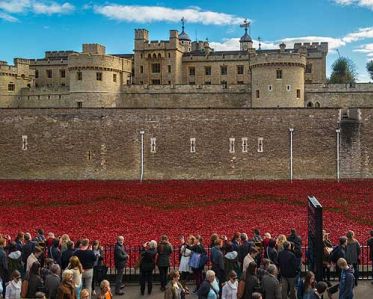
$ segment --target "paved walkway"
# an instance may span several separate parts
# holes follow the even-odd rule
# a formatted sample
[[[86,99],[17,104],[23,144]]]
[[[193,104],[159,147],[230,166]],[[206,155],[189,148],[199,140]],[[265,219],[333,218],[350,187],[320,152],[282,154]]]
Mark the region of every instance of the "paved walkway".
[[[133,299],[141,298],[154,299],[164,299],[163,291],[162,293],[158,284],[153,285],[153,292],[151,295],[147,295],[141,296],[140,289],[139,285],[133,284],[129,284],[125,289],[125,294],[122,296],[114,296],[114,298]],[[355,290],[355,294],[354,299],[373,299],[373,284],[369,281],[359,281],[359,286]],[[193,299],[197,299],[197,296],[194,294],[190,294],[185,298]],[[337,299],[339,297],[335,294],[333,298]],[[328,297],[324,296],[325,299]]]

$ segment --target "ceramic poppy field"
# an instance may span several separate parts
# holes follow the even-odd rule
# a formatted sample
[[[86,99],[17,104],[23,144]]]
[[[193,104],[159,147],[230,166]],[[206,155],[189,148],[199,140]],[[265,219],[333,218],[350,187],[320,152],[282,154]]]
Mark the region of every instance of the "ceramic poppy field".
[[[58,235],[66,233],[73,239],[84,237],[100,240],[102,244],[113,244],[117,235],[124,235],[126,245],[138,245],[149,239],[159,239],[160,235],[168,234],[172,242],[177,242],[179,235],[200,234],[206,239],[214,232],[230,237],[235,231],[251,233],[253,228],[259,228],[262,233],[269,232],[275,236],[281,233],[288,234],[292,226],[305,238],[307,227],[307,195],[315,195],[324,207],[324,226],[330,233],[331,239],[335,240],[349,229],[354,230],[358,239],[364,243],[373,227],[373,180],[354,181],[337,182],[333,181],[240,181],[151,181],[147,182],[111,181],[0,181],[0,202],[1,210],[0,233],[14,235],[19,231],[30,231],[33,235],[38,227]]]

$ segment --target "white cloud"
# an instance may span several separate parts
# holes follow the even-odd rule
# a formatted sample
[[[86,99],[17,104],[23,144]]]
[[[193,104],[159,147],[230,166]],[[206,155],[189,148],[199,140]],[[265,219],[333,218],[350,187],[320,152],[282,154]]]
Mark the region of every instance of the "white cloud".
[[[64,14],[72,12],[75,8],[72,4],[68,3],[67,2],[62,4],[54,3],[44,4],[46,3],[35,2],[32,6],[33,11],[38,14],[44,14],[48,15],[57,14]]]
[[[8,14],[4,13],[0,11],[0,19],[2,19],[9,22],[18,22],[18,19]]]
[[[332,0],[336,3],[340,5],[345,6],[354,5],[371,9],[373,10],[373,0]]]
[[[57,2],[53,1],[43,0],[0,0],[0,18],[11,22],[18,19],[8,13],[13,14],[25,13],[32,12],[30,13],[50,15],[55,14],[64,14],[72,12],[75,8],[73,5],[67,2],[61,4]]]
[[[178,22],[183,17],[190,23],[199,23],[209,25],[222,25],[241,24],[244,18],[233,15],[211,11],[205,11],[198,7],[191,7],[183,9],[176,9],[159,6],[137,6],[110,4],[111,5],[98,6],[94,6],[94,11],[99,14],[103,15],[113,20],[134,22],[143,23],[155,22],[159,21]]]

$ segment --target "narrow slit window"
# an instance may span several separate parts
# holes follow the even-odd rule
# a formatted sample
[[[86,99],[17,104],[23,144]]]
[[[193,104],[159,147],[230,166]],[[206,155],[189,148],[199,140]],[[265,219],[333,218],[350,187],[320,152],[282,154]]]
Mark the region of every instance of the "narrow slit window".
[[[229,138],[229,152],[231,153],[235,153],[235,138]]]
[[[28,149],[28,137],[26,135],[22,135],[22,150],[24,150],[24,151]]]
[[[247,137],[243,137],[242,140],[242,151],[243,153],[247,153],[248,151],[248,139]]]
[[[263,138],[259,137],[261,138],[258,138],[258,149],[257,151],[261,153],[264,151]]]
[[[195,153],[196,151],[196,138],[190,138],[190,151],[191,153]]]
[[[152,154],[153,153],[156,153],[156,138],[151,138],[150,140],[151,146],[150,150]]]

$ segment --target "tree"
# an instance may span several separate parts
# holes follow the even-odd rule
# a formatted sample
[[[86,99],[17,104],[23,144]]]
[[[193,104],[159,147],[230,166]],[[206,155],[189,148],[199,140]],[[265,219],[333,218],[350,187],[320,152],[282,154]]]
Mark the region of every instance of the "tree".
[[[373,80],[373,60],[372,60],[368,62],[366,66],[368,72],[372,80]]]
[[[332,73],[330,77],[329,83],[336,84],[340,84],[355,83],[356,81],[357,76],[356,67],[354,63],[348,58],[344,57],[340,57],[333,63],[332,68]]]

